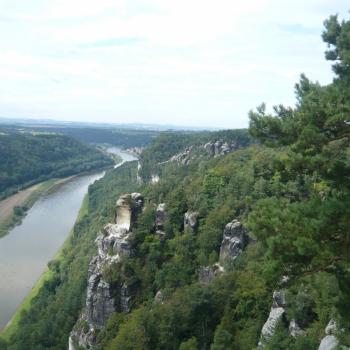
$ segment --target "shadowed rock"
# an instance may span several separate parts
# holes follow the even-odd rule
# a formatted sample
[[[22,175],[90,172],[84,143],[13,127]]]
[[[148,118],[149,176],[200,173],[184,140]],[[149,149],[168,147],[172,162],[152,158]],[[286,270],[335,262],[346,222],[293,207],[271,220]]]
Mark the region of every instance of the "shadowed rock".
[[[185,231],[187,229],[193,232],[195,232],[198,226],[198,222],[199,214],[198,212],[193,212],[189,211],[184,214],[184,227]]]
[[[155,219],[156,230],[163,231],[166,218],[166,205],[165,203],[161,203],[157,206],[156,213],[156,221]]]
[[[222,244],[221,242],[219,262],[221,266],[224,266],[226,262],[230,261],[234,261],[242,252],[245,248],[249,242],[249,237],[246,230],[238,220],[234,220],[227,224],[224,230]]]

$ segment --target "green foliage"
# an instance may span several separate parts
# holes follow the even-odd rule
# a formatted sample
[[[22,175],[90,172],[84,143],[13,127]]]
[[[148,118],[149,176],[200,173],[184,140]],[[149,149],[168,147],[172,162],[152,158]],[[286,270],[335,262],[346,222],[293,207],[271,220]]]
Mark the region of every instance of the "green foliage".
[[[198,348],[198,343],[196,338],[194,337],[193,337],[188,340],[181,343],[179,349],[180,350],[197,350]]]
[[[331,46],[326,58],[336,61],[334,67],[337,77],[332,84],[325,86],[310,81],[303,75],[296,86],[297,104],[295,108],[276,106],[273,114],[268,114],[263,104],[250,114],[250,132],[261,144],[251,146],[251,140],[244,130],[210,133],[163,133],[141,156],[142,176],[146,181],[138,190],[146,197],[146,207],[140,215],[132,236],[133,254],[131,258],[105,269],[103,277],[113,285],[124,281],[134,290],[132,311],[126,315],[115,313],[105,328],[99,333],[97,349],[118,350],[136,349],[149,350],[200,349],[207,350],[250,350],[256,348],[262,327],[269,314],[272,291],[283,288],[287,291],[286,313],[273,336],[266,345],[266,349],[317,349],[329,319],[334,318],[344,331],[339,337],[348,346],[350,330],[350,289],[349,260],[350,224],[349,71],[349,22],[338,23],[336,16],[327,21],[323,38]],[[117,171],[107,172],[106,177],[89,189],[89,215],[76,225],[71,247],[60,264],[50,264],[55,276],[42,289],[30,312],[24,315],[21,327],[10,343],[9,349],[34,348],[38,344],[47,348],[62,348],[83,304],[87,265],[94,249],[92,241],[97,229],[114,217],[114,202],[118,192],[135,189],[129,179],[136,179],[136,164],[130,164]],[[258,242],[249,246],[235,263],[227,266],[225,274],[218,276],[209,284],[198,283],[198,268],[216,263],[218,259],[223,230],[226,224],[238,217]],[[241,145],[250,147],[210,160],[194,148],[212,139],[235,140]],[[187,165],[165,162],[172,156],[192,145],[199,156]],[[166,205],[165,236],[155,232],[155,208],[163,201]],[[195,232],[184,230],[183,215],[187,210],[199,212],[198,227]],[[295,340],[288,332],[288,322],[294,318],[306,332]],[[150,185],[147,181],[153,173],[162,174],[159,183]],[[160,290],[165,300],[155,302],[154,297]],[[289,279],[281,288],[281,277],[287,275]]]
[[[218,326],[215,332],[213,343],[210,348],[210,350],[228,350],[233,349],[233,336],[228,332],[220,326]]]
[[[94,148],[66,136],[53,134],[33,134],[27,133],[11,132],[0,137],[0,189],[1,197],[7,196],[21,188],[33,184],[55,177],[65,177],[85,171],[90,171],[112,165],[113,161]]]
[[[126,191],[131,192],[136,189],[136,180],[137,162],[132,162],[107,172],[106,176],[89,187],[89,197],[88,214],[83,217],[76,223],[74,230],[59,259],[49,263],[52,276],[40,290],[38,294],[32,301],[29,310],[23,313],[17,330],[9,341],[8,349],[14,350],[33,349],[66,349],[69,334],[78,318],[84,304],[86,288],[86,274],[90,260],[96,251],[94,241],[98,232],[105,223],[113,221],[114,217],[115,201],[118,196]]]
[[[202,157],[207,154],[202,145],[210,141],[214,142],[218,140],[232,144],[235,144],[237,148],[245,148],[253,142],[246,129],[238,129],[236,130],[224,130],[216,132],[198,132],[194,133],[182,132],[167,132],[163,133],[158,137],[154,139],[150,146],[145,149],[141,156],[141,165],[142,163],[141,174],[146,181],[150,179],[152,174],[162,174],[164,170],[162,164],[167,161],[173,156],[183,151],[187,148],[191,147],[191,151],[194,155]]]

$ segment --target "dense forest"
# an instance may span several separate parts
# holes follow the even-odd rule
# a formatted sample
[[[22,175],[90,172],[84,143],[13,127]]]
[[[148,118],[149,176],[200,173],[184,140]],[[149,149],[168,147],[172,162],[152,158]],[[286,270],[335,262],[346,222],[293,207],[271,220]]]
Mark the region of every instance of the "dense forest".
[[[52,134],[23,133],[13,130],[5,129],[0,134],[0,198],[11,194],[24,187],[55,177],[64,177],[83,172],[101,168],[112,165],[113,161],[105,155],[93,147],[87,145],[68,136]]]
[[[138,191],[144,196],[144,207],[132,232],[132,255],[127,259],[106,264],[103,277],[109,287],[127,285],[132,291],[131,312],[114,312],[105,326],[94,329],[95,350],[250,350],[258,347],[270,350],[282,349],[303,350],[318,349],[321,341],[328,336],[335,342],[330,349],[350,347],[350,187],[350,118],[350,21],[339,22],[335,15],[325,22],[323,40],[330,46],[325,57],[333,62],[335,77],[331,85],[321,86],[302,75],[296,87],[297,105],[293,108],[278,105],[270,115],[263,104],[250,113],[250,137],[245,131],[227,132],[231,141],[234,136],[238,146],[226,154],[202,155],[203,143],[225,141],[225,134],[191,135],[164,134],[158,137],[141,157],[141,165],[145,167],[142,185],[137,180],[137,162],[129,163],[118,169],[109,171],[105,177],[89,188],[89,213],[75,226],[73,235],[62,259],[49,263],[54,276],[42,289],[22,318],[16,333],[0,346],[6,350],[38,349],[67,349],[70,332],[84,307],[89,261],[96,251],[93,241],[103,225],[114,220],[115,202],[120,193]],[[236,259],[221,261],[223,233],[233,220],[238,220],[249,235],[249,240]],[[268,337],[262,339],[262,330],[266,321],[277,308],[281,313]],[[185,162],[168,159],[192,146],[196,155]],[[185,223],[186,213],[196,213],[197,221],[191,228]],[[165,203],[161,231],[156,220],[160,203]],[[200,278],[203,269],[218,272],[208,282]],[[150,176],[156,170],[160,181],[149,183]],[[112,297],[117,301],[121,296],[116,292]]]

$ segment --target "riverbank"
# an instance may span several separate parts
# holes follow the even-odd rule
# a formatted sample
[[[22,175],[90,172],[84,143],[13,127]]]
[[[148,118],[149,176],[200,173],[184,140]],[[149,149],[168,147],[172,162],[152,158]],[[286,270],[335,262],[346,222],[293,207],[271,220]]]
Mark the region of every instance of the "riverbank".
[[[34,204],[40,197],[46,193],[55,186],[63,182],[61,181],[66,181],[70,178],[66,178],[64,179],[51,179],[41,183],[34,185],[15,194],[5,199],[0,202],[0,238],[4,236],[15,226],[20,223],[25,216],[27,212]]]
[[[31,301],[35,298],[44,283],[52,278],[53,272],[47,267],[32,289],[27,295],[16,311],[15,313],[3,330],[0,330],[0,337],[8,341],[12,335],[16,333],[21,314],[30,308]],[[64,249],[69,247],[71,239],[73,232],[73,227],[69,234],[64,243],[58,251],[52,260],[58,261],[63,258],[63,253]],[[84,216],[88,214],[88,194],[86,194],[83,201],[76,220],[75,225],[81,221]]]
[[[79,176],[83,176],[89,174],[87,171],[64,178],[58,178],[50,179],[20,191],[17,193],[1,201],[0,202],[0,238],[6,235],[12,228],[21,223],[21,222],[26,215],[28,211],[40,197],[54,190],[59,186]],[[123,160],[119,155],[106,152],[114,160],[116,165],[120,164]],[[102,168],[100,171],[105,170],[109,168]]]

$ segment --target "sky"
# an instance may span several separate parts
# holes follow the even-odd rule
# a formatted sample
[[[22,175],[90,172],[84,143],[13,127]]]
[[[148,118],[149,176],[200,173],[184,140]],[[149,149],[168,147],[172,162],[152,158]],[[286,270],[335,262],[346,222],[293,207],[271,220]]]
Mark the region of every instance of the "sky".
[[[329,15],[338,13],[341,18],[349,18],[349,0],[124,0],[0,0],[0,116],[10,118],[30,118],[93,122],[122,123],[144,123],[223,128],[239,128],[248,126],[248,112],[264,101],[270,107],[277,104],[294,105],[294,86],[302,72],[323,84],[331,83],[333,75],[329,64],[324,58],[326,47],[321,38],[323,22]]]

